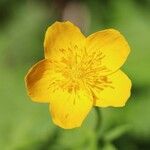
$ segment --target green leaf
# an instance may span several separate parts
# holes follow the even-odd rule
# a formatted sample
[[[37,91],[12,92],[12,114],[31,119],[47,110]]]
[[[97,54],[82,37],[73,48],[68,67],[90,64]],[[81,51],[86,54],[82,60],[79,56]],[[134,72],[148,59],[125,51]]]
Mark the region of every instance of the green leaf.
[[[104,148],[103,146],[102,150],[117,150],[117,149],[112,143],[107,142],[106,144],[105,142]]]
[[[129,125],[121,125],[123,126],[119,126],[110,130],[111,131],[107,131],[104,136],[104,141],[108,141],[106,142],[115,140],[127,132],[131,129],[131,126]]]

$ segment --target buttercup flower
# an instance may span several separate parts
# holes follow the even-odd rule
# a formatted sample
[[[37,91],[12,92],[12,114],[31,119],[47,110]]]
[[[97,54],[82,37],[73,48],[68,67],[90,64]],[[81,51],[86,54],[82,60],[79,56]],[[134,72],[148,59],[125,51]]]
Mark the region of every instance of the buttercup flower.
[[[93,106],[104,107],[112,106],[115,107],[120,107],[124,106],[126,102],[130,95],[131,83],[130,79],[119,69],[125,61],[130,51],[129,45],[125,39],[117,30],[111,29],[103,30],[95,33],[91,35],[86,38],[77,27],[68,21],[66,22],[57,22],[52,25],[47,29],[44,42],[44,50],[45,58],[37,63],[30,69],[25,78],[26,86],[29,95],[34,102],[45,103],[49,103],[49,107],[53,122],[60,127],[68,129],[71,128],[79,127]]]

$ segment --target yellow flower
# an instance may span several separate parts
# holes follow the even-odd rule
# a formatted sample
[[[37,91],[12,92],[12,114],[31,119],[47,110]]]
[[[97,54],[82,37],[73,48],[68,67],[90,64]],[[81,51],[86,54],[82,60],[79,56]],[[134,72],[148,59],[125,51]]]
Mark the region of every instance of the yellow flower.
[[[49,107],[53,122],[60,127],[68,129],[71,128],[79,127],[93,106],[104,107],[112,106],[117,107],[124,106],[126,102],[130,95],[131,83],[130,79],[119,69],[125,61],[130,51],[129,46],[124,37],[117,31],[113,29],[109,29],[97,32],[91,35],[86,38],[77,27],[68,21],[66,22],[57,22],[52,25],[47,29],[44,42],[44,48],[45,58],[33,66],[29,71],[26,76],[25,80],[28,94],[34,102],[49,103]]]

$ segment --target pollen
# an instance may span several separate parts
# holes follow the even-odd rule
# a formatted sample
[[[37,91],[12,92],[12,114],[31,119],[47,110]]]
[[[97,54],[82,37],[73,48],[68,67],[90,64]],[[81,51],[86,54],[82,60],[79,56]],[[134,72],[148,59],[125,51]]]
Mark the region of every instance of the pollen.
[[[55,62],[55,70],[60,73],[61,73],[64,78],[64,80],[60,82],[59,83],[59,87],[68,91],[69,92],[80,90],[80,87],[82,87],[86,88],[86,90],[92,93],[92,88],[94,88],[96,90],[102,90],[107,87],[109,87],[113,88],[112,83],[108,78],[107,76],[103,76],[102,73],[107,72],[109,73],[110,70],[104,65],[103,65],[102,61],[105,56],[100,50],[97,50],[93,52],[89,53],[87,51],[85,47],[82,49],[78,48],[78,46],[77,45],[73,46],[72,45],[66,49],[59,49],[60,53],[61,51],[61,56],[59,60],[59,61],[54,59],[53,62]],[[58,85],[58,81],[57,84],[55,85]]]

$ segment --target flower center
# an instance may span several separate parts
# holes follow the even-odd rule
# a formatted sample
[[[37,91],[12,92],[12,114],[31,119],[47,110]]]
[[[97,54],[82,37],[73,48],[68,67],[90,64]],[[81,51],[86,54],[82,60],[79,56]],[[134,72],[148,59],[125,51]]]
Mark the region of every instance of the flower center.
[[[61,72],[62,76],[64,77],[64,81],[59,82],[60,87],[70,92],[78,90],[82,87],[86,88],[87,90],[91,92],[91,91],[94,87],[96,90],[103,90],[105,87],[110,86],[111,86],[111,83],[106,76],[103,76],[103,74],[108,72],[111,71],[107,69],[102,63],[103,58],[105,57],[100,50],[96,50],[92,52],[88,53],[86,49],[87,48],[80,49],[76,46],[66,49],[60,49],[60,51],[62,54],[59,62],[57,61],[58,64],[56,68],[56,71]]]

